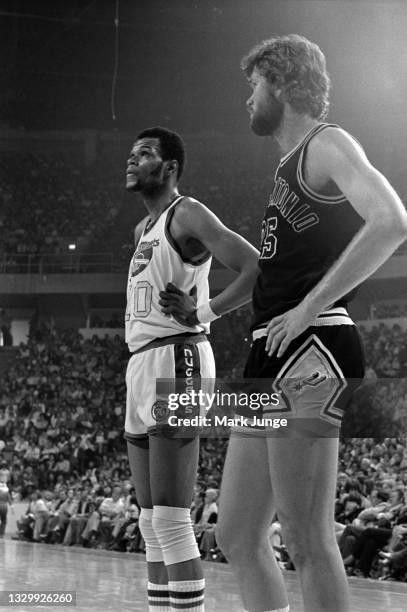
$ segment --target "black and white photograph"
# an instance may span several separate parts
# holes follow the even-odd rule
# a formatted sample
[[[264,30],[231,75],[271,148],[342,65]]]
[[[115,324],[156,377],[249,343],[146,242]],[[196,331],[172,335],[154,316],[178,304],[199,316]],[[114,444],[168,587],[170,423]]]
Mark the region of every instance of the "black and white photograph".
[[[407,98],[407,0],[0,0],[0,545],[0,608],[20,611],[72,609],[78,612],[404,612],[407,607]]]

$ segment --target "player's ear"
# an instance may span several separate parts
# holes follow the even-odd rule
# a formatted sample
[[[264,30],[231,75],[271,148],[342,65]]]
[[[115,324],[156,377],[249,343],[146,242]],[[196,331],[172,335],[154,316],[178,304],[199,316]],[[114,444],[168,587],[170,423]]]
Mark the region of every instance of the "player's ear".
[[[282,96],[283,98],[283,92],[282,88],[275,88],[274,93],[274,97],[275,97],[277,101],[281,102],[283,101]]]
[[[273,83],[273,94],[276,100],[280,102],[284,102],[285,100],[285,91],[284,84],[281,78],[276,77]]]
[[[176,175],[178,167],[178,164],[176,160],[172,160],[172,161],[167,162],[167,166],[166,171],[168,175],[174,174]]]

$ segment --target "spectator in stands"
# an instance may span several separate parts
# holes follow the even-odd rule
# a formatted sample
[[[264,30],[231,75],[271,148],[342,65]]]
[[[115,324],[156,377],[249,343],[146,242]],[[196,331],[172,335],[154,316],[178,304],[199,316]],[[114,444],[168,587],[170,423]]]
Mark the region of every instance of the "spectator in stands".
[[[377,526],[377,513],[372,509],[366,509],[361,511],[351,524],[343,525],[343,529],[338,531],[338,543],[345,567],[353,565],[354,561],[355,546],[358,539],[361,534],[366,528]]]
[[[399,505],[399,492],[396,499],[394,496],[393,502],[387,513],[380,513],[377,518],[378,521],[377,526],[364,529],[357,539],[354,546],[353,556],[356,561],[355,566],[355,573],[369,576],[373,562],[380,549],[389,544],[392,538],[397,538],[400,533],[400,529],[404,534],[404,528],[407,527],[407,505]],[[345,557],[344,563],[349,564],[354,560]]]
[[[218,497],[218,490],[213,488],[208,488],[205,492],[204,501],[203,505],[198,509],[195,515],[194,531],[202,557],[209,559],[210,557],[210,551],[216,547],[215,532],[215,524],[217,523],[218,509],[216,501]]]
[[[33,518],[33,529],[32,538],[34,542],[39,542],[46,538],[46,527],[49,515],[49,507],[47,501],[39,491],[34,492],[34,498],[32,498],[32,504],[30,510],[29,516]]]
[[[125,510],[124,502],[122,496],[122,487],[119,485],[115,485],[112,490],[112,496],[104,499],[98,510],[100,517],[99,529],[100,531],[100,544],[102,548],[107,548],[111,542],[112,538],[112,533],[117,520],[118,521],[124,516]]]
[[[81,542],[81,536],[91,512],[94,508],[93,500],[87,489],[78,489],[79,498],[76,510],[72,515],[69,521],[65,534],[63,542],[64,545],[79,545]]]
[[[83,546],[86,547],[92,546],[96,544],[99,533],[100,515],[99,509],[104,500],[109,495],[108,491],[105,495],[105,489],[101,486],[95,491],[93,509],[90,513],[84,529],[80,538]]]
[[[11,318],[4,309],[0,309],[0,345],[5,346],[12,346],[13,342],[13,336],[12,338],[11,328],[12,320]]]
[[[35,491],[31,493],[28,505],[25,514],[20,517],[17,521],[17,535],[16,539],[26,539],[31,540],[33,535],[35,504],[38,499],[38,493]]]
[[[78,496],[72,488],[67,491],[67,496],[58,507],[55,513],[52,527],[49,528],[49,535],[52,543],[60,543],[64,540],[65,533],[71,518],[76,513],[79,502]]]
[[[138,532],[139,506],[136,498],[133,494],[129,500],[128,506],[124,513],[122,519],[120,516],[116,519],[114,527],[112,531],[112,538],[109,547],[110,550],[125,551],[131,548],[131,545],[134,541]]]
[[[3,538],[5,531],[7,523],[8,505],[12,506],[12,499],[11,494],[6,482],[0,480],[0,538]]]
[[[0,483],[4,483],[6,484],[9,482],[11,474],[10,470],[9,470],[7,462],[1,460],[0,465]]]
[[[0,406],[0,439],[4,438],[5,432],[5,427],[9,419],[8,415],[6,412],[5,408]]]
[[[67,500],[67,491],[65,487],[59,487],[55,481],[50,494],[49,505],[49,515],[46,528],[46,541],[49,543],[53,543],[58,541],[56,530],[59,522],[59,513],[60,509]]]

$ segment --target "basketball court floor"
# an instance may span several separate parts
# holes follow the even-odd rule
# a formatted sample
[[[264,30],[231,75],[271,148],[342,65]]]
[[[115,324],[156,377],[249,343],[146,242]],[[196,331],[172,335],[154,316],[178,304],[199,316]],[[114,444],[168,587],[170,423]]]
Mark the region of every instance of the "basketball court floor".
[[[39,592],[71,591],[76,593],[76,606],[63,607],[78,612],[110,611],[119,612],[147,612],[148,608],[145,593],[146,569],[144,554],[120,553],[54,545],[36,544],[12,540],[8,537],[0,541],[0,591],[32,591]],[[385,582],[354,578],[350,578],[352,612],[405,612],[407,608],[407,583]],[[204,562],[204,570],[207,581],[206,612],[239,612],[243,610],[239,597],[237,585],[227,564]],[[303,612],[297,574],[287,570],[284,574],[289,592],[291,612]],[[36,609],[51,610],[62,609],[53,605],[34,606],[13,605],[10,609],[31,612]],[[7,609],[0,604],[0,609]]]

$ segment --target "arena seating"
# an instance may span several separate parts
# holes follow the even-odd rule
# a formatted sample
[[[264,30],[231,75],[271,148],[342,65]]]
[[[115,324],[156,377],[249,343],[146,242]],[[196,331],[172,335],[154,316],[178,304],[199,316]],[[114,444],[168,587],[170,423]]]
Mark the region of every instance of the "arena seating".
[[[144,546],[137,534],[134,501],[122,432],[124,397],[124,374],[128,353],[121,337],[84,340],[73,330],[58,331],[41,323],[31,333],[29,342],[19,347],[17,357],[2,378],[0,390],[0,463],[4,461],[10,473],[8,481],[14,497],[36,503],[34,513],[30,511],[20,524],[20,536],[34,538],[35,522],[28,515],[38,516],[36,536],[40,541],[63,542],[69,525],[68,514],[64,520],[50,522],[51,529],[47,531],[48,517],[57,516],[55,506],[61,504],[66,492],[71,488],[76,504],[85,490],[89,504],[89,517],[106,498],[110,501],[113,485],[120,485],[125,507],[116,520],[107,518],[102,525],[102,535],[98,524],[89,537],[66,541],[71,544],[113,546],[121,550],[138,550]],[[407,389],[404,382],[407,334],[399,329],[381,325],[369,331],[362,329],[370,379],[385,377],[392,384],[391,393],[379,395],[381,411],[394,419],[394,437],[342,439],[340,449],[337,506],[337,518],[345,527],[364,510],[375,506],[377,491],[386,491],[388,498],[398,487],[407,492],[407,443],[401,433],[407,414]],[[247,348],[248,310],[243,309],[217,322],[213,337],[215,355],[226,375],[240,377]],[[207,438],[202,440],[197,488],[199,493],[211,488],[219,488],[228,439]],[[375,556],[371,575],[392,576],[390,567],[388,575]],[[232,330],[234,338],[242,338],[241,344],[232,347],[230,341]],[[396,579],[405,579],[396,563]],[[392,509],[388,504],[383,506],[385,513]],[[350,490],[357,480],[357,491]],[[348,571],[359,571],[351,565]]]

